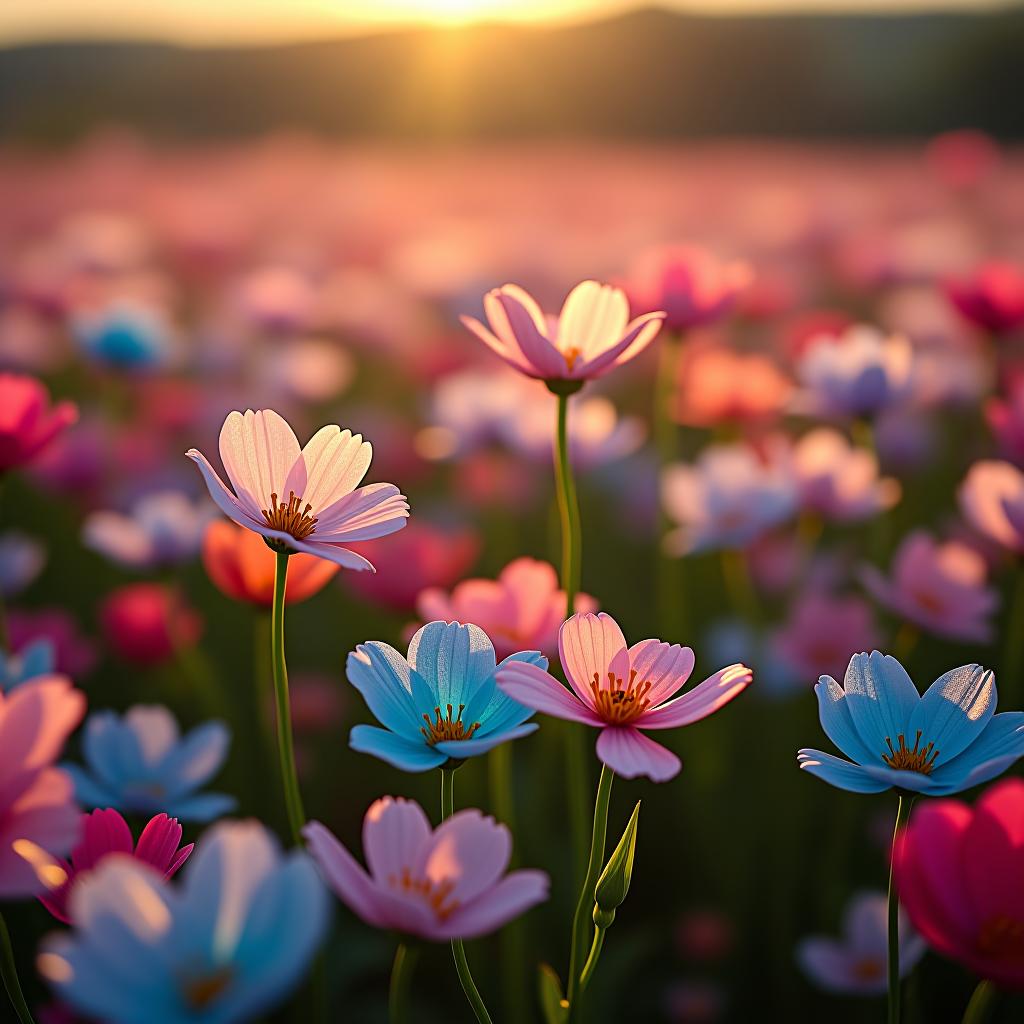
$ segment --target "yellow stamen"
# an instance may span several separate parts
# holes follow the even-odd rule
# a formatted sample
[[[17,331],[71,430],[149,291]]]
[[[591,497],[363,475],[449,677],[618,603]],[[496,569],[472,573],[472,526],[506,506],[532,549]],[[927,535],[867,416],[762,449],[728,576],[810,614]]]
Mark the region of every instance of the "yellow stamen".
[[[480,722],[475,722],[467,727],[462,721],[462,715],[465,707],[464,703],[459,705],[457,713],[453,719],[453,705],[449,703],[446,707],[447,711],[446,717],[442,718],[441,707],[437,706],[434,710],[435,716],[433,720],[425,712],[422,716],[427,726],[419,728],[428,744],[432,746],[441,741],[462,740],[470,739],[480,727]]]
[[[575,346],[571,346],[562,352],[563,357],[567,365],[569,372],[573,372],[572,371],[581,354],[581,350]]]
[[[599,675],[596,671],[590,685],[597,713],[609,723],[615,725],[623,725],[635,720],[652,704],[647,695],[651,688],[651,682],[646,681],[636,682],[637,671],[631,668],[628,684],[609,670],[607,688],[602,688]]]
[[[930,742],[925,746],[920,746],[922,731],[917,729],[914,747],[909,750],[906,745],[905,737],[902,733],[897,736],[898,746],[895,750],[889,737],[885,738],[889,753],[882,755],[884,762],[893,769],[919,772],[926,775],[930,774],[934,768],[940,752],[934,748],[934,743]]]
[[[440,922],[446,920],[460,905],[459,901],[450,898],[455,886],[454,882],[446,879],[438,882],[423,878],[413,878],[409,868],[403,867],[400,875],[391,874],[388,878],[388,882],[391,887],[405,893],[419,896],[434,913]]]
[[[288,503],[279,502],[277,493],[271,493],[269,510],[264,509],[262,513],[269,526],[273,529],[288,533],[297,540],[303,540],[315,531],[318,519],[310,515],[313,507],[307,502],[303,508],[301,497],[290,491]]]

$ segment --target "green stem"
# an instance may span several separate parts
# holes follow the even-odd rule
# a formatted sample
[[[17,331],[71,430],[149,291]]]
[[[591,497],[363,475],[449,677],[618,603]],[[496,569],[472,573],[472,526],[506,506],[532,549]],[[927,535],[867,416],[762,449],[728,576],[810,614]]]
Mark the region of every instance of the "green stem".
[[[3,917],[0,915],[0,974],[7,992],[20,1024],[35,1024],[21,987],[17,971],[10,935]]]
[[[302,830],[306,820],[299,788],[295,764],[288,683],[284,644],[284,620],[285,598],[289,553],[277,551],[276,562],[274,599],[272,611],[271,658],[276,704],[279,759],[288,817],[293,839],[296,845],[303,845]]]
[[[578,1017],[578,1002],[580,966],[585,941],[588,922],[592,917],[595,889],[604,861],[609,804],[614,772],[606,765],[602,765],[595,801],[591,845],[588,865],[574,916],[566,997],[570,1005],[570,1020]]]
[[[405,1024],[408,1018],[408,1006],[411,983],[420,950],[403,942],[398,945],[392,967],[389,991],[389,1024]]]
[[[580,977],[579,991],[581,995],[586,989],[597,965],[604,941],[606,929],[599,927],[595,927],[593,941],[589,955]]]
[[[454,961],[460,982],[467,1000],[479,1024],[492,1024],[492,1020],[472,976],[462,939],[455,938],[451,943]],[[441,767],[441,816],[443,821],[454,814],[454,769]]]
[[[898,804],[891,851],[888,896],[888,1024],[900,1024],[900,999],[901,995],[899,957],[899,901],[894,882],[894,857],[897,838],[907,822],[912,804],[911,798],[899,795]]]
[[[555,445],[556,493],[561,525],[561,584],[566,596],[565,619],[571,618],[575,610],[575,599],[579,588],[582,541],[580,516],[577,495],[569,457],[567,425],[569,394],[557,394],[557,420]],[[569,819],[573,864],[581,863],[585,855],[588,814],[588,776],[584,734],[582,728],[574,723],[566,723],[563,729],[565,736],[565,768],[569,801]]]
[[[989,1018],[997,998],[998,991],[993,983],[987,980],[982,980],[977,986],[966,1008],[961,1024],[984,1024]]]

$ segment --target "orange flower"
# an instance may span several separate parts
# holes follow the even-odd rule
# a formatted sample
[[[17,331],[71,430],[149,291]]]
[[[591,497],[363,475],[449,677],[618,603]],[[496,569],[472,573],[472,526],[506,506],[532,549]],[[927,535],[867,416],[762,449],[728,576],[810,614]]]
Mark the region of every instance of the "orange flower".
[[[204,536],[202,551],[202,561],[210,579],[227,596],[265,607],[272,606],[275,572],[275,554],[266,544],[261,535],[223,520],[210,523]],[[290,558],[285,597],[287,604],[305,600],[321,590],[334,576],[340,567],[336,564],[309,554],[296,553]]]

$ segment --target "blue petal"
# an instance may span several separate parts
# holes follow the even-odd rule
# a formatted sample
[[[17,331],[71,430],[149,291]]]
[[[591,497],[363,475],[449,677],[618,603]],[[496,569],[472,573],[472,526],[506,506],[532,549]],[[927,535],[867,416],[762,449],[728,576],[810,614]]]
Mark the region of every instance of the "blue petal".
[[[472,707],[468,706],[464,718],[467,722],[480,721],[481,727],[478,735],[483,736],[506,731],[520,725],[533,715],[533,709],[527,708],[504,693],[496,684],[496,672],[473,698]],[[526,651],[513,654],[503,659],[498,668],[513,662],[536,665],[543,670],[547,669],[548,659],[539,652],[533,651]],[[479,711],[476,706],[479,700]]]
[[[418,736],[422,723],[412,698],[411,670],[407,661],[390,645],[375,640],[357,646],[356,651],[349,654],[346,667],[348,679],[360,692],[373,715],[388,729],[405,736]]]
[[[842,752],[854,761],[862,764],[871,763],[878,759],[879,755],[865,746],[854,725],[845,692],[832,677],[823,674],[815,688],[819,710],[819,717],[822,727],[829,738]]]
[[[452,758],[459,759],[479,755],[485,753],[504,742],[520,738],[533,732],[539,728],[538,723],[528,723],[500,733],[493,733],[486,736],[475,736],[471,739],[458,741],[444,741],[437,744],[434,749],[443,753]]]
[[[100,783],[79,766],[71,763],[63,763],[59,766],[71,776],[74,785],[76,798],[79,803],[88,807],[108,807],[120,810],[125,808],[119,792],[111,788],[107,788]]]
[[[800,768],[843,790],[862,793],[874,793],[881,792],[890,788],[889,782],[881,782],[873,778],[861,767],[823,752],[811,749],[805,749],[798,752],[798,763]]]
[[[169,797],[182,795],[202,786],[218,772],[226,758],[231,737],[229,728],[222,721],[210,720],[193,729],[163,757],[156,771],[164,786]]]
[[[965,750],[981,735],[993,716],[996,705],[996,691],[994,673],[974,664],[959,667],[942,675],[929,687],[911,716],[907,728],[906,744],[912,747],[918,730],[922,731],[922,743],[932,742],[940,757],[936,764],[945,764]]]
[[[113,711],[101,711],[91,715],[86,723],[83,739],[83,756],[90,769],[103,782],[114,787],[120,787],[124,783],[146,777],[149,769],[144,760],[139,740],[131,726]]]
[[[350,732],[350,745],[354,750],[375,756],[402,770],[414,772],[425,771],[443,764],[448,756],[431,747],[421,738],[418,744],[408,739],[377,727],[366,725],[356,725]]]
[[[237,805],[237,800],[231,795],[213,792],[199,794],[172,799],[155,801],[153,809],[160,808],[170,815],[184,821],[209,822],[233,811]]]
[[[493,646],[484,632],[476,625],[463,625],[457,622],[447,623],[439,620],[424,625],[413,637],[409,646],[408,661],[423,678],[436,696],[436,703],[443,708],[449,702],[455,707],[469,704],[476,691],[495,670],[495,658]]]
[[[1005,712],[993,716],[980,735],[966,750],[953,760],[938,766],[930,776],[942,794],[954,793],[981,783],[995,777],[1024,755],[1024,712]]]
[[[900,663],[893,657],[874,651],[869,654],[856,654],[852,657],[845,676],[844,687],[852,721],[865,746],[876,753],[879,759],[887,751],[886,738],[890,738],[895,745],[897,736],[906,731],[906,724],[920,699],[917,689]]]

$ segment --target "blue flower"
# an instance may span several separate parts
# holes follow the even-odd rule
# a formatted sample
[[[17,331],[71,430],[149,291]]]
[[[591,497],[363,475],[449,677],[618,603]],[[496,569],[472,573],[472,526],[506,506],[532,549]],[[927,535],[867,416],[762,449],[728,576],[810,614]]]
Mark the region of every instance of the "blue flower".
[[[82,1013],[115,1024],[225,1024],[257,1018],[277,1004],[301,981],[324,935],[329,915],[327,894],[308,855],[297,851],[283,857],[271,834],[256,821],[219,823],[202,837],[179,885],[170,883],[143,864],[126,857],[109,857],[77,883],[70,898],[74,930],[47,942],[37,962],[40,971],[58,991],[60,998]]]
[[[180,738],[177,721],[166,707],[138,705],[121,716],[109,710],[91,714],[84,728],[83,752],[88,771],[74,764],[61,765],[72,775],[78,800],[91,807],[111,807],[120,811],[148,815],[163,812],[183,820],[208,821],[235,808],[235,799],[227,794],[196,792],[218,772],[226,756],[231,734],[220,721],[207,721]]]
[[[56,656],[53,643],[45,638],[29,642],[20,652],[6,655],[0,650],[0,690],[7,691],[28,680],[55,673],[56,669]]]
[[[146,304],[125,301],[115,303],[95,314],[78,318],[73,324],[73,330],[85,355],[99,364],[128,371],[148,370],[165,366],[173,356],[174,340],[172,331],[162,312]]]
[[[855,792],[874,793],[893,788],[930,795],[952,794],[995,778],[1024,754],[1024,712],[995,713],[997,698],[994,673],[975,664],[961,666],[940,676],[922,697],[898,660],[875,651],[853,655],[842,687],[830,676],[822,676],[816,687],[821,725],[830,739],[851,761],[812,749],[798,751],[799,766],[839,788]]]
[[[444,765],[450,758],[457,760],[481,754],[503,742],[527,735],[538,727],[526,721],[534,712],[511,699],[496,686],[496,657],[491,641],[478,626],[436,620],[422,627],[411,640],[406,658],[388,644],[374,640],[360,645],[348,656],[347,675],[383,727],[356,725],[350,735],[352,749],[373,755],[405,771],[423,771]],[[536,650],[512,654],[500,664],[516,661],[547,667],[547,659]]]

